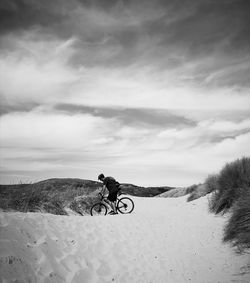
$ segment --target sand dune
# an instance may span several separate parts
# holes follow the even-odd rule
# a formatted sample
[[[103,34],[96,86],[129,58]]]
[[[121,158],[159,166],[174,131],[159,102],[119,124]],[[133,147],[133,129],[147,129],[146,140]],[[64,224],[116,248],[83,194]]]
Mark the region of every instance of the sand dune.
[[[85,283],[92,282],[97,283],[114,282],[171,283],[194,282],[198,283],[209,282],[220,282],[224,283],[233,282],[250,282],[249,274],[239,275],[243,266],[247,264],[248,257],[235,255],[229,246],[221,243],[223,225],[226,219],[222,217],[217,217],[207,212],[207,196],[190,203],[186,203],[186,197],[170,199],[162,198],[141,198],[133,197],[135,204],[135,211],[130,215],[123,215],[98,217],[84,216],[59,216],[47,214],[31,213],[0,213],[0,220],[1,229],[0,246],[1,282],[68,282]]]

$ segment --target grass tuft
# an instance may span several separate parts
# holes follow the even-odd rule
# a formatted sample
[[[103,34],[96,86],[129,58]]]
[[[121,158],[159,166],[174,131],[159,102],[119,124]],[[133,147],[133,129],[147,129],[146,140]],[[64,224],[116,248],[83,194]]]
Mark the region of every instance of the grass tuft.
[[[230,242],[237,250],[237,252],[243,253],[250,248],[250,158],[244,157],[225,165],[219,174],[209,176],[205,182],[206,186],[213,191],[209,201],[209,207],[210,211],[216,214],[220,213],[222,214],[230,212],[230,216],[224,231],[223,242]]]
[[[241,253],[248,249],[250,249],[250,191],[245,192],[247,193],[242,194],[242,195],[235,204],[232,210],[232,214],[224,230],[224,239],[223,237],[224,242],[231,242],[231,244],[235,247],[236,247],[238,252]]]
[[[208,177],[205,183],[208,188],[213,192],[213,194],[210,200],[209,207],[210,211],[216,214],[222,213],[226,213],[242,195],[250,189],[250,158],[245,157],[235,161],[231,163],[226,164],[218,175],[212,175]]]

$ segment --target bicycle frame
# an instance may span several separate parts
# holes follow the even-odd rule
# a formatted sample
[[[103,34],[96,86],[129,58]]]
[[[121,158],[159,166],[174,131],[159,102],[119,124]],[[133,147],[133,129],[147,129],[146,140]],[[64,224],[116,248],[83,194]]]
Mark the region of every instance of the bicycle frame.
[[[117,211],[123,214],[131,213],[132,212],[134,208],[134,204],[132,200],[128,197],[123,197],[119,198],[119,197],[122,193],[120,192],[116,199],[115,204]],[[106,215],[106,214],[110,207],[112,208],[110,204],[110,202],[103,194],[99,193],[99,195],[101,198],[99,202],[94,204],[91,209],[91,214],[93,217],[92,210],[94,207],[98,208],[98,211],[96,212],[101,212],[100,207],[101,209],[101,205],[103,205],[105,207],[106,211],[104,215]]]
[[[106,197],[100,193],[99,194],[101,197],[100,203],[101,201],[104,205],[108,204],[110,207],[110,201],[106,198],[108,197]],[[117,204],[120,199],[119,200],[118,195],[115,202],[115,204],[117,208]],[[122,193],[119,194],[119,195],[120,196]]]

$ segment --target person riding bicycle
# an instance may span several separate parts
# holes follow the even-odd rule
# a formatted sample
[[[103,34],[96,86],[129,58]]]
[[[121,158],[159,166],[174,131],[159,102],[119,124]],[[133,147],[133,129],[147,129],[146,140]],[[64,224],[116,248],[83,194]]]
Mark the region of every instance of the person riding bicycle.
[[[103,187],[101,193],[102,194],[104,194],[105,190],[107,189],[109,193],[108,197],[107,198],[109,204],[112,210],[108,213],[111,214],[117,214],[116,205],[117,196],[120,189],[119,186],[120,184],[112,177],[105,177],[104,174],[100,174],[97,179],[103,182]]]

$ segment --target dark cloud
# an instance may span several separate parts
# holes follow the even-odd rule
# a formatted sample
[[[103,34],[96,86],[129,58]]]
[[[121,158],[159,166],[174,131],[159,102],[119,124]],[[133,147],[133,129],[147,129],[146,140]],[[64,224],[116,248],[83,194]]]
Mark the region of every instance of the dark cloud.
[[[235,139],[242,135],[250,133],[250,128],[247,129],[235,131],[230,132],[232,133],[222,134],[218,134],[215,136],[208,138],[208,140],[206,140],[210,143],[220,143],[224,141],[224,140],[231,139]],[[204,143],[204,140],[203,141]]]
[[[249,67],[245,67],[243,72],[239,62],[243,60],[250,65],[249,53],[250,49],[250,0],[223,0],[219,1],[211,0],[171,1],[129,0],[74,0],[70,1],[64,0],[45,1],[39,0],[1,0],[0,5],[0,34],[14,33],[20,31],[26,31],[34,28],[39,29],[40,36],[45,37],[49,34],[63,39],[74,37],[78,39],[75,43],[75,53],[72,57],[71,64],[89,67],[100,66],[117,68],[131,65],[150,66],[159,70],[181,67],[193,61],[197,61],[207,58],[212,58],[202,62],[189,71],[191,81],[208,85],[218,85],[249,86]],[[219,77],[206,81],[213,71],[234,67],[234,72],[225,72]]]
[[[126,47],[133,45],[136,38],[145,35],[153,36],[160,35],[161,39],[161,44],[180,44],[179,47],[188,48],[189,52],[195,54],[208,51],[217,42],[229,36],[231,40],[230,44],[227,48],[249,48],[250,35],[249,37],[250,25],[249,13],[250,11],[250,4],[248,0],[241,0],[215,1],[211,0],[173,1],[134,1],[102,0],[98,1],[90,0],[75,0],[71,1],[61,0],[48,1],[36,0],[32,1],[18,0],[2,0],[0,4],[0,17],[1,21],[0,32],[15,30],[26,29],[36,25],[53,30],[61,36],[64,32],[67,34],[82,36],[83,41],[90,31],[96,33],[99,37],[114,36],[120,43]],[[101,17],[106,17],[107,22],[103,23]],[[146,16],[150,13],[155,16]],[[99,19],[96,17],[92,17],[99,14]],[[141,32],[136,34],[135,29]],[[95,37],[94,33],[91,37]]]
[[[167,34],[164,40],[167,44],[171,42],[180,46],[184,45],[188,50],[191,55],[195,56],[209,52],[213,52],[215,48],[218,48],[218,44],[225,40],[229,40],[228,45],[226,45],[226,52],[230,52],[233,48],[237,48],[237,45],[240,39],[242,39],[242,43],[241,47],[245,48],[249,51],[250,34],[249,36],[250,26],[250,18],[249,20],[250,4],[248,0],[233,0],[231,1],[193,1],[196,5],[195,11],[186,17],[173,23],[167,30]]]
[[[15,104],[9,104],[6,100],[2,98],[1,100],[0,107],[0,116],[10,113],[15,112],[27,112],[31,111],[35,108],[39,106],[39,104],[34,102],[30,102]]]
[[[119,2],[124,3],[129,1],[108,0],[101,0],[103,1],[97,0],[79,0],[78,2],[84,6],[88,8],[94,8],[102,10],[109,11],[115,7]]]
[[[172,14],[178,14],[176,20],[168,21],[168,14],[156,20],[145,23],[146,29],[154,38],[158,39],[157,43],[147,56],[147,58],[151,58],[161,69],[190,66],[193,62],[195,64],[193,68],[189,67],[189,80],[195,83],[211,86],[249,86],[250,56],[249,58],[250,44],[250,2],[242,0],[238,1],[213,1],[189,1],[190,8],[185,0],[179,8],[177,4],[172,7]],[[216,71],[220,71],[220,76],[206,81]],[[245,62],[244,68],[240,63]]]
[[[45,28],[53,26],[53,24],[62,22],[67,13],[66,10],[67,6],[65,1],[36,1],[14,0],[2,0],[0,3],[0,33],[5,33],[25,30],[34,27],[40,26]]]
[[[99,159],[96,157],[92,157],[90,153],[84,154],[81,151],[81,155],[79,155],[79,152],[59,152],[55,150],[53,151],[55,152],[45,152],[45,149],[43,149],[43,155],[39,155],[35,154],[32,156],[33,155],[23,157],[19,157],[19,162],[42,162],[40,163],[47,162],[45,163],[50,162],[57,163],[61,164],[66,162],[82,162],[82,160],[87,161],[94,161]],[[11,161],[15,161],[16,158],[12,157],[9,157],[8,160]]]
[[[102,10],[105,15],[121,15],[121,20],[116,20],[116,25],[95,25],[96,29],[95,33],[91,20],[85,23],[92,32],[90,36],[86,36],[86,32],[79,34],[80,40],[76,47],[78,52],[72,59],[72,64],[81,64],[89,66],[121,67],[131,65],[150,66],[159,70],[181,68],[195,61],[195,66],[188,70],[190,77],[188,82],[204,85],[208,87],[215,86],[234,86],[249,87],[250,59],[249,55],[250,47],[250,2],[246,0],[216,1],[206,0],[201,1],[158,1],[151,5],[140,6],[146,15],[149,9],[157,14],[153,17],[147,17],[139,13],[137,6],[137,1],[133,2],[125,1],[123,8],[119,13],[114,8],[114,3],[107,9]],[[219,71],[219,76],[210,76],[215,72]],[[130,17],[134,20],[129,25]],[[240,62],[246,63],[243,67]]]
[[[144,126],[149,127],[173,127],[177,128],[185,126],[194,126],[197,124],[194,121],[178,115],[173,114],[165,110],[161,110],[137,108],[124,108],[126,109],[119,108],[89,107],[89,106],[69,104],[59,104],[55,106],[55,110],[60,110],[72,115],[79,113],[86,114],[90,114],[97,117],[108,118],[113,118],[117,119],[124,124],[128,125],[132,125],[144,127]]]

